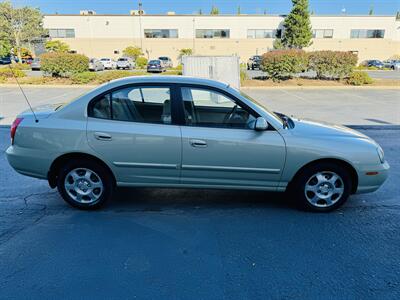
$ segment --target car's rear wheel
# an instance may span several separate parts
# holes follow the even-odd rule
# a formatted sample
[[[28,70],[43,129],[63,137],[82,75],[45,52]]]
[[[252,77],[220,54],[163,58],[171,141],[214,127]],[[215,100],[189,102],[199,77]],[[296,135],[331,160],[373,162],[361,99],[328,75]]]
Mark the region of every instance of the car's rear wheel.
[[[58,176],[57,187],[60,194],[66,202],[75,207],[87,210],[97,209],[106,203],[112,196],[114,186],[112,177],[108,170],[100,164],[96,162],[88,160],[76,160],[66,163],[60,170]]]
[[[309,166],[298,175],[293,184],[292,194],[295,198],[296,203],[303,209],[320,212],[327,212],[335,209],[345,203],[349,196],[352,188],[352,181],[347,169],[339,164],[327,162],[322,163]]]

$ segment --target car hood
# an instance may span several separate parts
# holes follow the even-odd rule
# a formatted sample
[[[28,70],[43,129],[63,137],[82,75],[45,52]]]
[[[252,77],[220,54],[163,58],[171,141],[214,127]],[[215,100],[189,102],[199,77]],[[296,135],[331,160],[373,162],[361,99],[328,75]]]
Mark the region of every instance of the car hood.
[[[317,121],[309,119],[293,119],[294,125],[295,125],[293,129],[294,133],[308,136],[331,137],[357,138],[371,140],[370,138],[363,134],[357,131],[347,127],[340,125],[333,124],[325,122]]]

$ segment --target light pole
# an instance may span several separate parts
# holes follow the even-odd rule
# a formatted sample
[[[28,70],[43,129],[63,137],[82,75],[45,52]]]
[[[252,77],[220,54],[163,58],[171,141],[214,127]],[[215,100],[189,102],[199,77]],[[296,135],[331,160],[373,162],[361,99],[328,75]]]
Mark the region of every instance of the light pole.
[[[140,48],[143,49],[143,45],[142,28],[142,23],[141,16],[143,11],[142,10],[142,3],[143,2],[139,1],[139,11],[138,9],[139,17],[139,25],[140,33],[139,31],[140,39]]]

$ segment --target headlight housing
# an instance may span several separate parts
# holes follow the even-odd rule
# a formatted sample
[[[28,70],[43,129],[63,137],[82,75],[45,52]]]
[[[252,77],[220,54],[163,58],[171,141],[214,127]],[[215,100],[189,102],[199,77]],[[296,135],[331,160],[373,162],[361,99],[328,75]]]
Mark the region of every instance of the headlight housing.
[[[377,149],[377,151],[379,158],[382,164],[383,163],[384,163],[385,160],[384,153],[383,149],[379,146]]]

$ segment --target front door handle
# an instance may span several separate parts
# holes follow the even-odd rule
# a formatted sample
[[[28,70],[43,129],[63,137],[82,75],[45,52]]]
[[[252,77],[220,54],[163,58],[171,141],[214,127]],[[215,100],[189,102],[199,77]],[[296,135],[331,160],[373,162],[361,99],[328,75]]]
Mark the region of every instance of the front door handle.
[[[107,141],[112,139],[112,136],[109,134],[102,132],[95,132],[94,135],[96,139],[101,140]]]
[[[193,139],[192,139],[189,141],[191,146],[194,147],[198,147],[203,148],[207,147],[207,142],[203,140]]]

